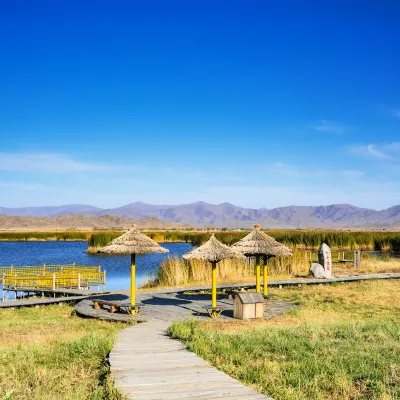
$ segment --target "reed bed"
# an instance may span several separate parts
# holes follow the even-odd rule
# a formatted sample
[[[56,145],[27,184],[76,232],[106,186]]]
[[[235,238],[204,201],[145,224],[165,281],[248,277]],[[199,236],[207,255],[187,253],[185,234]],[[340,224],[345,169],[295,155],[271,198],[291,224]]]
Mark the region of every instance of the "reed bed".
[[[90,232],[83,232],[66,231],[62,232],[0,232],[0,241],[63,241],[87,241],[90,236]]]
[[[202,284],[209,285],[211,277],[211,264],[207,262],[196,260],[187,261],[174,257],[169,257],[161,262],[159,270],[155,278],[143,286],[147,288],[159,286],[177,286],[189,284]],[[227,259],[217,263],[217,279],[219,284],[238,283],[254,278],[255,274],[255,267],[254,260],[246,259],[247,260]],[[307,276],[309,268],[309,262],[305,252],[295,250],[292,257],[275,257],[267,261],[269,274],[273,276]]]
[[[194,260],[188,261],[174,257],[170,257],[162,261],[156,276],[143,286],[143,288],[168,287],[176,287],[194,285],[209,285],[211,278],[211,264],[203,261]],[[309,276],[310,261],[308,253],[300,249],[293,249],[293,257],[276,257],[272,258],[267,261],[269,276],[274,280],[286,279],[299,277],[302,278]],[[337,263],[333,264],[333,271],[334,275],[400,272],[400,259],[386,255],[378,257],[368,254],[362,254],[362,261],[360,267],[356,268],[351,265],[345,265]],[[244,260],[227,259],[217,263],[217,276],[218,284],[243,283],[255,281],[255,266],[253,260],[248,259]]]

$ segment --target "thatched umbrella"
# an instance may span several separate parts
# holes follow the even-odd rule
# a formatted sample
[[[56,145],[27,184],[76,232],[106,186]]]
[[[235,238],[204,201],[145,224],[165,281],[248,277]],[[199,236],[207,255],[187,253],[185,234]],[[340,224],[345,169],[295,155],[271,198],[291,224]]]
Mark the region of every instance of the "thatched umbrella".
[[[139,310],[139,307],[136,303],[136,254],[165,253],[170,251],[164,248],[147,236],[141,233],[136,228],[134,224],[130,230],[112,241],[105,247],[99,250],[100,253],[124,255],[131,255],[131,286],[130,290],[131,296],[131,308],[132,314],[136,314]]]
[[[268,283],[267,260],[272,257],[277,256],[291,256],[292,254],[291,250],[260,230],[260,224],[254,224],[254,230],[245,237],[232,246],[234,248],[246,256],[250,257],[255,256],[256,258],[256,291],[261,293],[260,282],[261,278],[260,267],[260,257],[264,255],[264,285],[263,287],[264,297],[268,297]]]
[[[221,313],[222,309],[217,307],[216,296],[216,264],[220,261],[224,259],[231,258],[240,258],[243,256],[239,253],[226,245],[217,240],[213,234],[208,241],[203,245],[189,252],[183,256],[183,259],[188,260],[193,260],[193,259],[206,261],[212,263],[212,302],[211,309],[207,309],[209,313],[212,318],[216,318]]]

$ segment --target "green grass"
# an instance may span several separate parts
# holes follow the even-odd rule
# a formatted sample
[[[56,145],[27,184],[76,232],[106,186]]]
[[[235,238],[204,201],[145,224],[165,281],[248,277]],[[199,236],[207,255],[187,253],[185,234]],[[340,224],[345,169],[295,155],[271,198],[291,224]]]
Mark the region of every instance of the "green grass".
[[[265,232],[273,237],[278,241],[292,247],[296,247],[310,249],[317,249],[322,243],[326,243],[333,249],[353,250],[353,249],[400,252],[400,232],[385,232],[369,231],[358,232],[323,230],[283,230],[265,230]],[[190,243],[196,246],[203,244],[210,237],[211,233],[205,232],[171,231],[155,231],[145,233],[157,242],[185,242]],[[106,245],[113,239],[123,232],[99,232],[91,235],[88,242],[88,247],[102,247]],[[227,245],[231,245],[247,235],[249,231],[223,231],[215,233],[217,238]]]
[[[89,234],[85,232],[65,231],[63,232],[0,232],[0,241],[14,241],[45,240],[68,241],[87,241]]]
[[[233,377],[278,400],[305,399],[398,399],[400,395],[400,285],[398,281],[375,281],[358,283],[282,289],[277,292],[279,298],[301,303],[301,307],[281,317],[269,321],[204,324],[193,322],[176,322],[170,329],[170,335],[181,340],[193,351]]]
[[[66,305],[56,305],[44,307],[7,310],[0,310],[0,398],[14,399],[61,400],[72,399],[76,400],[85,399],[99,400],[104,399],[114,400],[122,398],[113,386],[105,360],[113,345],[113,340],[117,332],[124,327],[123,325],[84,319],[71,315],[73,308]]]

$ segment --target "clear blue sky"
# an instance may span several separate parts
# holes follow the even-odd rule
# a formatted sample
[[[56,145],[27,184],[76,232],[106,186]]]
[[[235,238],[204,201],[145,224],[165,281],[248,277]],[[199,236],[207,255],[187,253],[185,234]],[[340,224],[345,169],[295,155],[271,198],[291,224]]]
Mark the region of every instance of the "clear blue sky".
[[[113,208],[138,200],[158,204],[177,204],[200,200],[216,203],[228,201],[241,206],[264,207],[342,203],[381,209],[400,203],[400,2],[396,1],[200,1],[27,1],[1,0],[0,5],[0,206],[10,207],[80,203]]]

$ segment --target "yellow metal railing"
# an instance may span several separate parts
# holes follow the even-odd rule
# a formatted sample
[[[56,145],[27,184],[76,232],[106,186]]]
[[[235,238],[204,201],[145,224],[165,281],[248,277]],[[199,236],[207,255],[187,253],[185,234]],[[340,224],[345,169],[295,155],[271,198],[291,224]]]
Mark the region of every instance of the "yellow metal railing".
[[[106,282],[106,271],[101,271],[101,266],[88,266],[71,264],[73,265],[52,265],[16,267],[12,266],[8,267],[0,267],[0,279],[4,290],[19,290],[19,288],[78,288],[94,286],[103,286]]]
[[[50,288],[54,289],[61,288],[76,288],[105,285],[106,276],[105,271],[101,272],[95,272],[69,273],[61,272],[55,273],[20,275],[22,274],[3,274],[3,288],[6,289],[31,288]]]
[[[41,266],[14,266],[0,267],[0,275],[7,274],[35,274],[49,272],[49,273],[58,272],[65,271],[63,272],[71,271],[75,271],[82,272],[86,271],[91,272],[101,272],[101,266],[93,266],[77,265],[73,264],[69,265],[48,265],[44,264]]]

